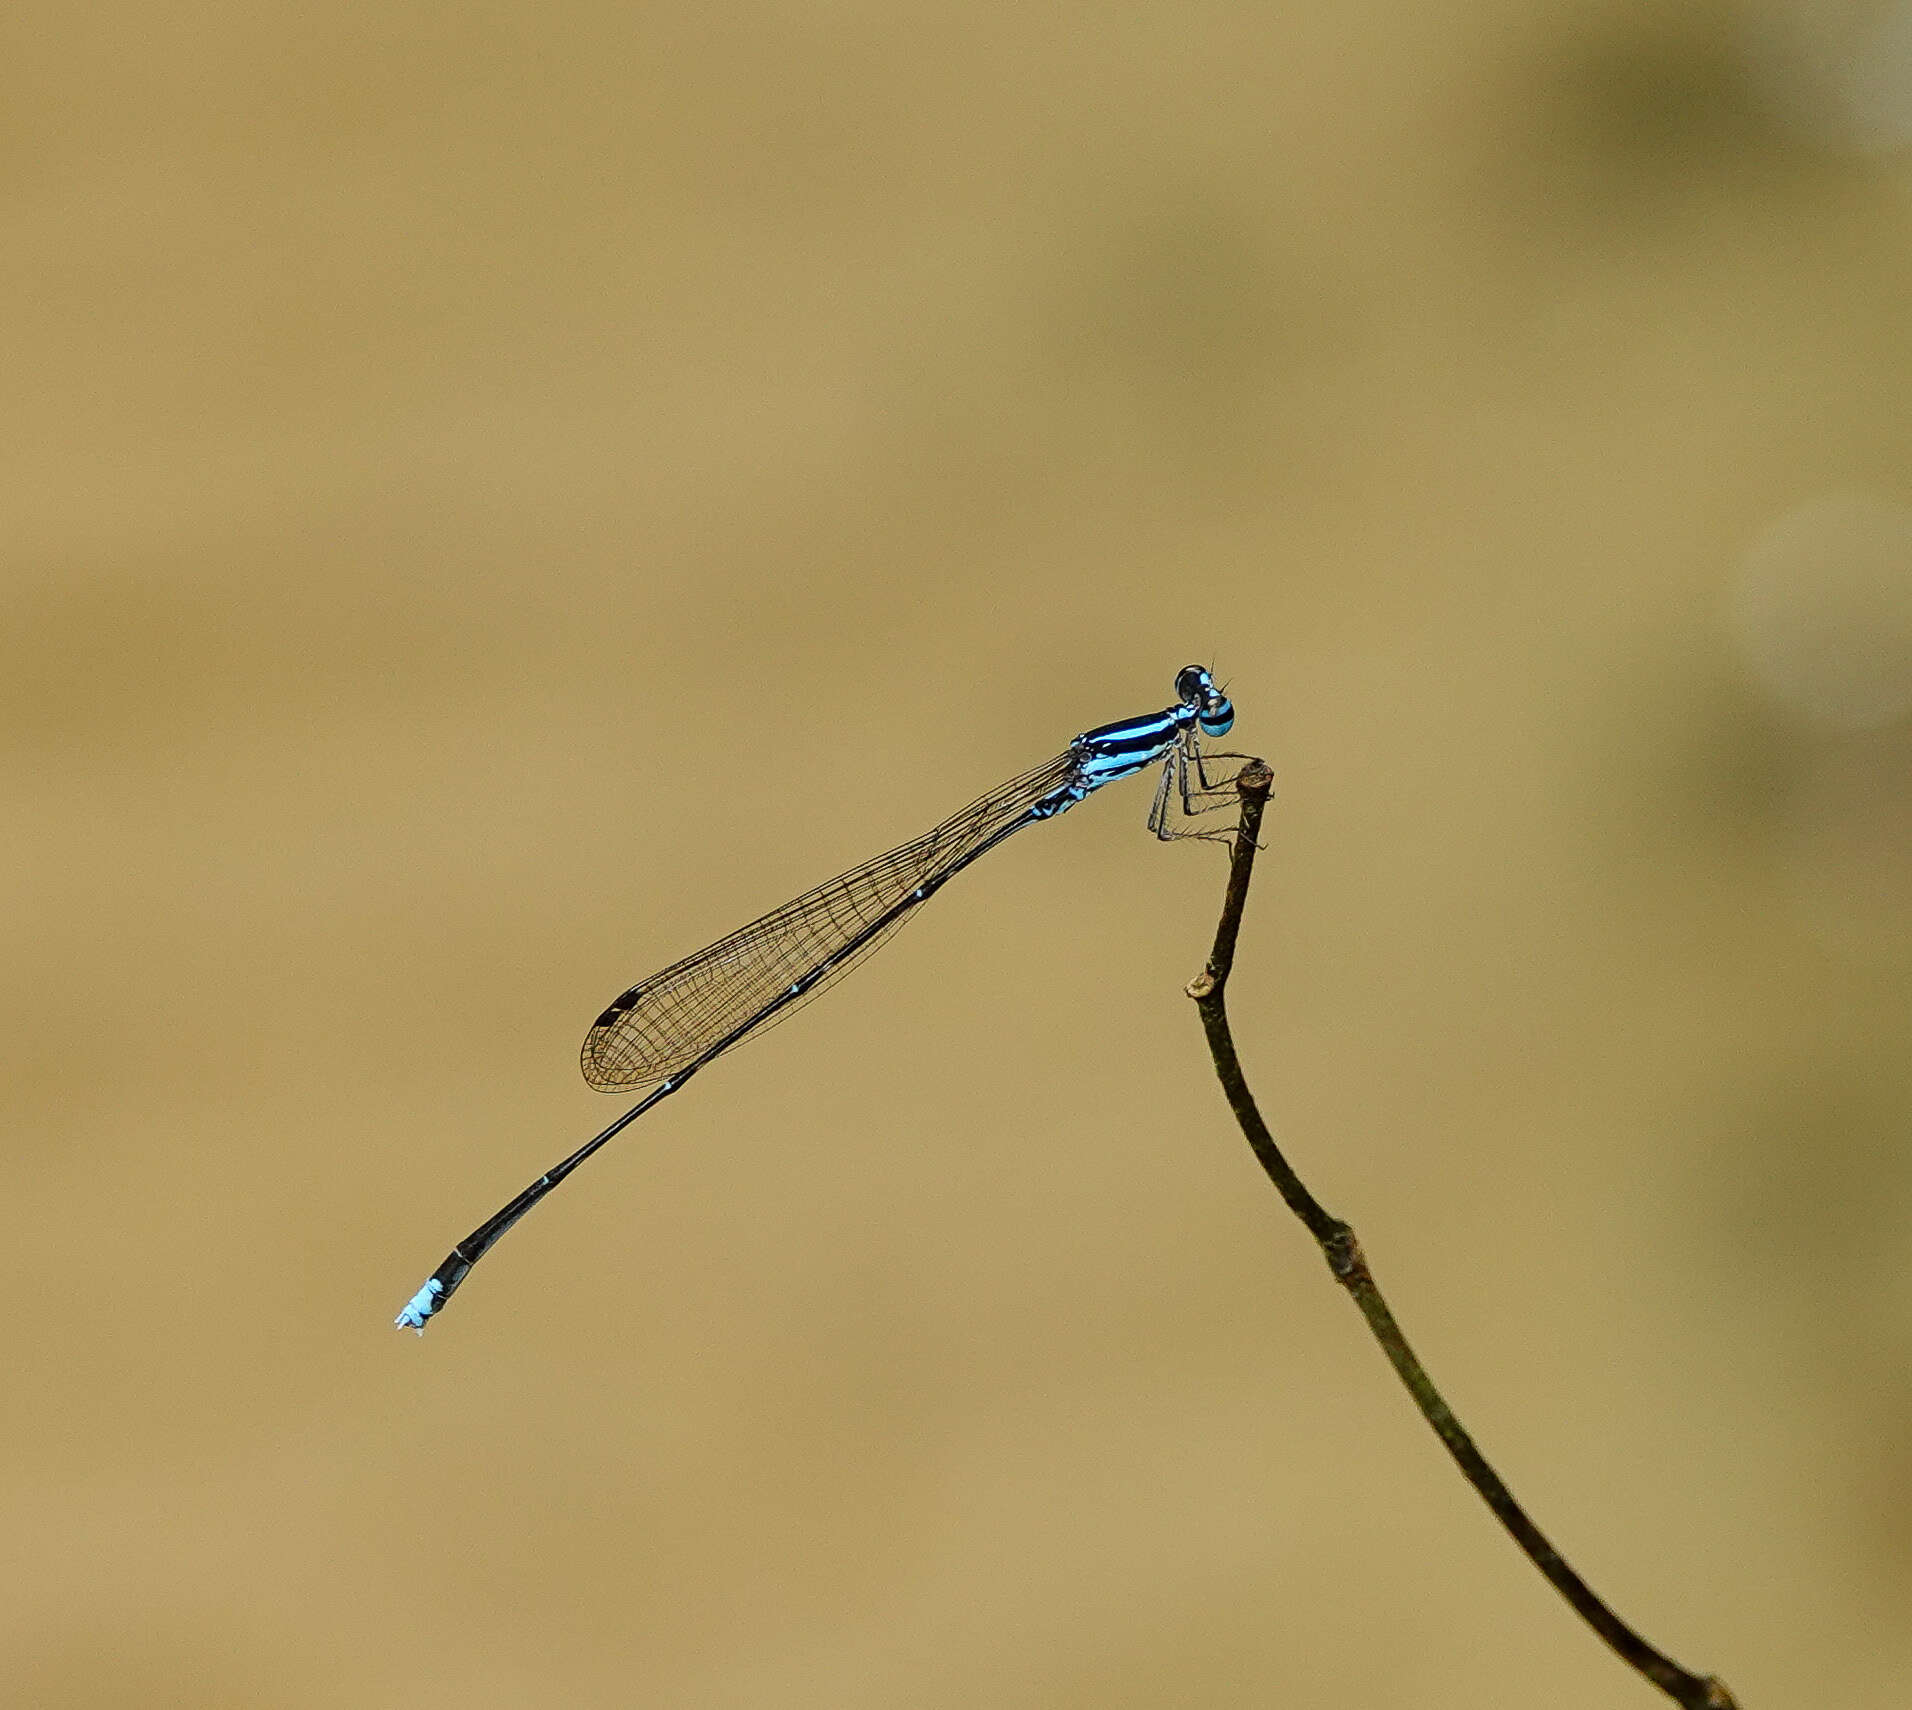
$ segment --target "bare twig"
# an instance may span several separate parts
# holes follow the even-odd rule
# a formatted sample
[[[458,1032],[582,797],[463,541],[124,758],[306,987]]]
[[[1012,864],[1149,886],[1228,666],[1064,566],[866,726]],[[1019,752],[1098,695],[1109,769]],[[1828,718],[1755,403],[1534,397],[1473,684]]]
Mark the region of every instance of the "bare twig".
[[[1235,779],[1242,806],[1222,913],[1207,966],[1186,989],[1198,1006],[1218,1077],[1237,1120],[1256,1157],[1284,1199],[1318,1242],[1337,1281],[1348,1289],[1404,1385],[1467,1478],[1522,1549],[1558,1591],[1624,1661],[1688,1710],[1736,1710],[1736,1702],[1721,1680],[1690,1674],[1621,1621],[1573,1570],[1522,1509],[1441,1396],[1407,1342],[1374,1281],[1353,1229],[1321,1206],[1288,1163],[1258,1111],[1242,1071],[1227,1018],[1224,997],[1257,849],[1256,837],[1273,780],[1267,765],[1252,759]]]

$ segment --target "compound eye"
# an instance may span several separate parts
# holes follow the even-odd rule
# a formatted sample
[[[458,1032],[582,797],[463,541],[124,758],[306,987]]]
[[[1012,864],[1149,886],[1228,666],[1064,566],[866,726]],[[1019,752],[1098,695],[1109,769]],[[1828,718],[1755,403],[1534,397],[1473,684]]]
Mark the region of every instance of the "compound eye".
[[[1196,665],[1189,665],[1181,669],[1176,678],[1176,692],[1179,700],[1188,705],[1199,706],[1214,699],[1212,676],[1206,668]]]
[[[1228,733],[1233,726],[1235,715],[1232,703],[1226,696],[1215,694],[1209,697],[1199,716],[1200,728],[1206,736],[1219,737]]]

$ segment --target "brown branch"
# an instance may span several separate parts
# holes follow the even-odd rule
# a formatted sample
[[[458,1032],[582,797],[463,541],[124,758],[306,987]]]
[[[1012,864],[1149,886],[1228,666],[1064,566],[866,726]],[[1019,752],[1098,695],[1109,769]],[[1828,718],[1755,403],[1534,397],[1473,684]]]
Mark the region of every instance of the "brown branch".
[[[1736,1702],[1721,1680],[1690,1674],[1621,1621],[1567,1563],[1520,1506],[1442,1398],[1403,1335],[1372,1276],[1353,1229],[1319,1204],[1286,1160],[1258,1110],[1243,1074],[1227,1019],[1224,998],[1257,849],[1256,837],[1274,778],[1264,762],[1252,759],[1235,779],[1242,805],[1223,908],[1208,965],[1186,989],[1196,1002],[1222,1088],[1249,1145],[1284,1200],[1318,1242],[1337,1281],[1350,1292],[1401,1381],[1474,1488],[1545,1577],[1624,1661],[1688,1710],[1736,1710]]]

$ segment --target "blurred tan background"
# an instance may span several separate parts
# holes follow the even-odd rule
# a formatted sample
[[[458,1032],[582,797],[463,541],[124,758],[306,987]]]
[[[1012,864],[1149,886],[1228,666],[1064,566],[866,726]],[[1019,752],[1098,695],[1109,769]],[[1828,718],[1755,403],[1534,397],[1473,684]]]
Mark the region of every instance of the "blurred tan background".
[[[1625,1617],[1756,1709],[1912,1704],[1912,7],[1892,5],[1177,4],[1061,9],[855,6],[14,7],[1,26],[0,854],[6,929],[0,1700],[38,1707],[988,1706],[1603,1707],[1662,1703],[1577,1624],[1457,1479],[1226,1118],[1187,998],[1221,893],[1217,851],[1151,842],[1138,781],[993,854],[857,977],[635,1128],[500,1246],[422,1343],[390,1319],[455,1238],[616,1112],[573,1067],[585,1024],[622,986],[1054,753],[1080,728],[1165,705],[1178,666],[1212,660],[1280,781],[1233,996],[1261,1100],[1324,1201],[1355,1223],[1410,1335],[1515,1490]]]

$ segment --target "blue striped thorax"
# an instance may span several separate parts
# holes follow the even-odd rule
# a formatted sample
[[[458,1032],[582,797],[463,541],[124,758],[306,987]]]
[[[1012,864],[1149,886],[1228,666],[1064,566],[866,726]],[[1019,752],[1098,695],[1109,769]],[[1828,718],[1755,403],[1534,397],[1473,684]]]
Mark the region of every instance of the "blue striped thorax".
[[[1148,769],[1197,728],[1205,735],[1218,737],[1230,731],[1235,717],[1232,702],[1219,690],[1207,668],[1193,665],[1182,668],[1175,681],[1179,702],[1159,713],[1111,723],[1076,736],[1070,745],[1077,762],[1077,782],[1085,792]]]

